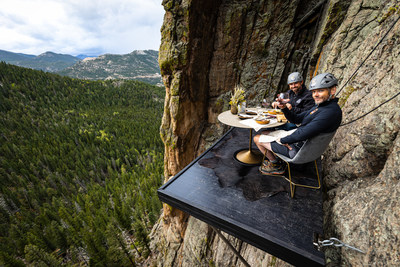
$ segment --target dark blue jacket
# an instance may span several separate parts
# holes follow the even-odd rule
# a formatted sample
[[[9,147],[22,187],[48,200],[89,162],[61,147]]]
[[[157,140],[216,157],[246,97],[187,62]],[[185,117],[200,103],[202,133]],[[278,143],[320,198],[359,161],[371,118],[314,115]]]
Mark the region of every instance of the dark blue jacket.
[[[323,102],[319,105],[315,105],[312,109],[298,114],[286,108],[282,109],[286,117],[289,121],[297,124],[301,123],[301,126],[292,134],[281,139],[281,143],[286,144],[292,144],[297,142],[304,141],[321,133],[327,133],[335,131],[340,125],[342,120],[342,113],[341,109],[338,104],[338,98],[331,99],[333,100]]]
[[[292,111],[296,113],[300,113],[304,111],[306,111],[312,108],[315,104],[315,102],[312,96],[312,92],[308,90],[306,86],[303,84],[301,89],[299,93],[297,95],[291,90],[288,91],[288,95],[290,100],[289,102],[292,106]]]

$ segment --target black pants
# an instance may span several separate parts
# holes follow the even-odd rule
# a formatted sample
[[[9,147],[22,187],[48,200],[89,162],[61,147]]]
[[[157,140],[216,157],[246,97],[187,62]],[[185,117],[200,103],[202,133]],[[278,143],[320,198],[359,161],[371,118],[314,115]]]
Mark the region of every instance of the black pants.
[[[274,141],[274,142],[271,143],[271,147],[273,152],[283,155],[289,158],[293,158],[304,144],[304,141],[295,143],[294,144],[290,144],[290,148],[291,146],[292,150],[290,150],[285,146],[278,143]]]

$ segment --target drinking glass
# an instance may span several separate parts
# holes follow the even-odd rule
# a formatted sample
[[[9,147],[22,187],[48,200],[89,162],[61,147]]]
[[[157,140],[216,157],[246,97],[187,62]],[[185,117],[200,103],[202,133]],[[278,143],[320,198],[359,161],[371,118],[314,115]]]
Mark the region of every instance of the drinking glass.
[[[256,111],[259,118],[262,114],[263,112],[263,111],[260,104],[257,104],[256,109]]]
[[[278,96],[278,97],[277,101],[281,103],[288,103],[289,99],[288,100],[289,96],[288,93],[280,93]]]
[[[266,99],[263,99],[261,105],[266,109],[270,106],[270,102],[269,104]]]

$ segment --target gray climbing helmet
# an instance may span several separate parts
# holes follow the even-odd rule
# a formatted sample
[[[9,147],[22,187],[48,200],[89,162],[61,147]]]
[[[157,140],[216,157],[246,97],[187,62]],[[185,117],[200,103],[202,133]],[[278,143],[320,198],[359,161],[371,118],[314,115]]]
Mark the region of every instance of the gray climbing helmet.
[[[312,90],[324,88],[329,88],[333,86],[338,85],[338,82],[336,78],[330,73],[323,73],[316,76],[312,79],[310,83],[309,90]]]
[[[288,85],[292,83],[299,82],[303,81],[303,77],[302,76],[299,72],[294,72],[292,73],[288,76],[287,85],[288,83]]]

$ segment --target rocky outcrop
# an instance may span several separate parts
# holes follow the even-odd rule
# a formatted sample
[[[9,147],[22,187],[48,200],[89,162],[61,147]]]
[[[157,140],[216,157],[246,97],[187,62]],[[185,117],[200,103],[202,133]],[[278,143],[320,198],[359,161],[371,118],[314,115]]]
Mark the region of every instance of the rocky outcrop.
[[[371,110],[399,92],[400,77],[398,73],[400,53],[399,43],[400,21],[391,28],[399,16],[399,4],[394,0],[266,1],[262,0],[244,1],[205,0],[201,1],[164,0],[165,15],[159,57],[159,61],[166,90],[165,108],[161,131],[165,146],[165,176],[169,177],[177,173],[216,140],[226,129],[216,121],[217,115],[228,108],[229,95],[235,85],[240,83],[246,90],[246,97],[249,103],[254,105],[264,97],[271,100],[277,92],[285,90],[287,73],[298,70],[309,80],[315,74],[330,71],[339,79],[339,95],[344,115],[344,123],[352,122],[340,127],[324,158],[326,197],[324,203],[326,236],[334,236],[367,252],[363,254],[347,249],[332,248],[326,251],[327,265],[382,266],[400,265],[399,239],[400,235],[399,172],[400,140],[398,136],[400,124],[400,97],[395,98],[366,116],[351,122]],[[241,266],[240,262],[207,225],[165,205],[164,213],[152,235],[153,263],[166,266]],[[237,239],[227,236],[245,259],[253,266],[283,266],[287,264]],[[370,54],[377,43],[388,32],[380,45]]]
[[[397,97],[370,114],[350,124],[340,127],[325,160],[326,175],[325,180],[328,191],[325,207],[325,224],[328,233],[365,251],[365,255],[350,250],[332,251],[327,252],[327,256],[336,264],[360,266],[380,265],[389,266],[400,266],[400,201],[399,162],[400,97]],[[330,70],[341,79],[342,90],[341,94],[345,123],[353,120],[370,111],[399,92],[400,42],[400,22],[396,23],[382,42],[359,69],[355,75],[351,77],[374,47],[389,30],[400,15],[394,13],[396,1],[352,1],[345,18],[338,29],[330,38],[321,52],[320,72]]]

